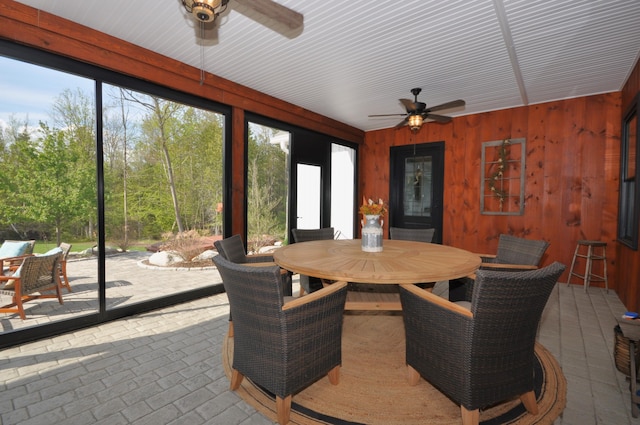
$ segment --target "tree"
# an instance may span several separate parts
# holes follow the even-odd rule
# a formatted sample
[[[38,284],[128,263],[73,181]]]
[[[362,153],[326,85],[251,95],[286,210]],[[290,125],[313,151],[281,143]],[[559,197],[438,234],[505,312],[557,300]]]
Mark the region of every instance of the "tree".
[[[165,100],[155,96],[147,96],[128,90],[122,90],[124,98],[130,101],[135,102],[148,110],[151,114],[146,123],[145,127],[150,137],[160,149],[162,153],[164,169],[166,175],[171,196],[175,219],[175,222],[180,233],[184,231],[178,200],[171,157],[169,150],[168,124],[170,120],[180,107],[177,103]]]
[[[49,224],[54,226],[57,244],[61,243],[61,236],[63,225],[85,215],[85,211],[95,203],[95,185],[93,177],[87,174],[87,168],[81,166],[82,160],[78,150],[70,149],[67,143],[67,133],[62,130],[54,130],[41,123],[40,130],[43,135],[39,141],[19,141],[13,145],[16,156],[20,161],[20,166],[14,169],[14,181],[17,189],[15,195],[14,218]]]

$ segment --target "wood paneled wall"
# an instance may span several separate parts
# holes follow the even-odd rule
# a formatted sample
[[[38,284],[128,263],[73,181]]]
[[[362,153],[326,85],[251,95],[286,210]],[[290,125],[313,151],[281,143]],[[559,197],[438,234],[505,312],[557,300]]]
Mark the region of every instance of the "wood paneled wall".
[[[569,268],[578,238],[600,240],[608,242],[608,273],[612,287],[616,288],[616,239],[619,180],[621,93],[612,93],[459,117],[447,124],[428,123],[414,136],[408,128],[380,130],[366,133],[365,143],[361,148],[361,195],[389,198],[389,151],[391,146],[440,141],[445,141],[445,177],[443,219],[443,243],[481,253],[495,253],[499,234],[505,233],[528,238],[547,240],[550,244],[542,264],[561,261]],[[483,142],[501,140],[507,138],[526,138],[525,214],[518,216],[480,215],[481,146]],[[568,270],[560,280],[566,282]]]
[[[616,248],[617,270],[617,292],[629,310],[636,311],[640,311],[640,291],[638,287],[640,284],[640,251],[635,251],[622,244],[618,244]],[[640,90],[640,60],[634,68],[622,91],[622,115]]]
[[[0,38],[12,41],[102,67],[224,104],[232,106],[232,179],[231,202],[233,211],[232,233],[242,233],[244,228],[244,138],[244,112],[248,111],[355,143],[362,143],[364,138],[363,131],[222,78],[206,73],[204,83],[200,85],[200,70],[108,35],[10,0],[0,0]]]

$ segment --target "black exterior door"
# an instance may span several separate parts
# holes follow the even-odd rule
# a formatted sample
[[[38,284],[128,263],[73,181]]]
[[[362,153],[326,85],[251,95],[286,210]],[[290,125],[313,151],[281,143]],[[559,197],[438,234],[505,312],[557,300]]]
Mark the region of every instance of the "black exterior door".
[[[391,147],[390,154],[390,185],[389,214],[390,226],[406,228],[436,228],[433,243],[442,243],[442,216],[444,165],[444,141],[405,146]]]

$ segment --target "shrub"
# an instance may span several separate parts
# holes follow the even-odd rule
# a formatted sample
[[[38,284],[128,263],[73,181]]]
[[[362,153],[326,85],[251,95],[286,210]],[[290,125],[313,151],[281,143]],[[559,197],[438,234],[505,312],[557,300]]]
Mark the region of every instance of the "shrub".
[[[169,233],[164,233],[161,238],[166,241],[160,247],[159,251],[174,251],[179,253],[186,261],[190,261],[204,251],[207,247],[200,235],[196,230],[191,230],[177,234]]]

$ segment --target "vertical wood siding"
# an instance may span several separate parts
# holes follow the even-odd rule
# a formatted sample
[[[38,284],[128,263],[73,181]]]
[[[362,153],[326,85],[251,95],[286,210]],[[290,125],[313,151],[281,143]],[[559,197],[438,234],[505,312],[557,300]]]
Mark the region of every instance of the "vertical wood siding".
[[[448,124],[427,123],[415,136],[407,128],[382,130],[365,133],[365,143],[361,149],[361,193],[370,196],[380,196],[388,200],[389,186],[389,148],[393,146],[440,141],[445,141],[445,172],[443,232],[443,243],[481,253],[495,253],[499,234],[505,233],[527,238],[548,240],[550,246],[543,260],[543,265],[558,260],[570,266],[577,239],[592,239],[605,241],[608,245],[608,273],[611,286],[616,288],[616,241],[620,147],[621,92],[605,94],[459,117]],[[480,211],[481,147],[483,142],[507,138],[526,138],[526,170],[524,215],[519,216],[482,215]],[[568,271],[560,280],[566,282]]]

